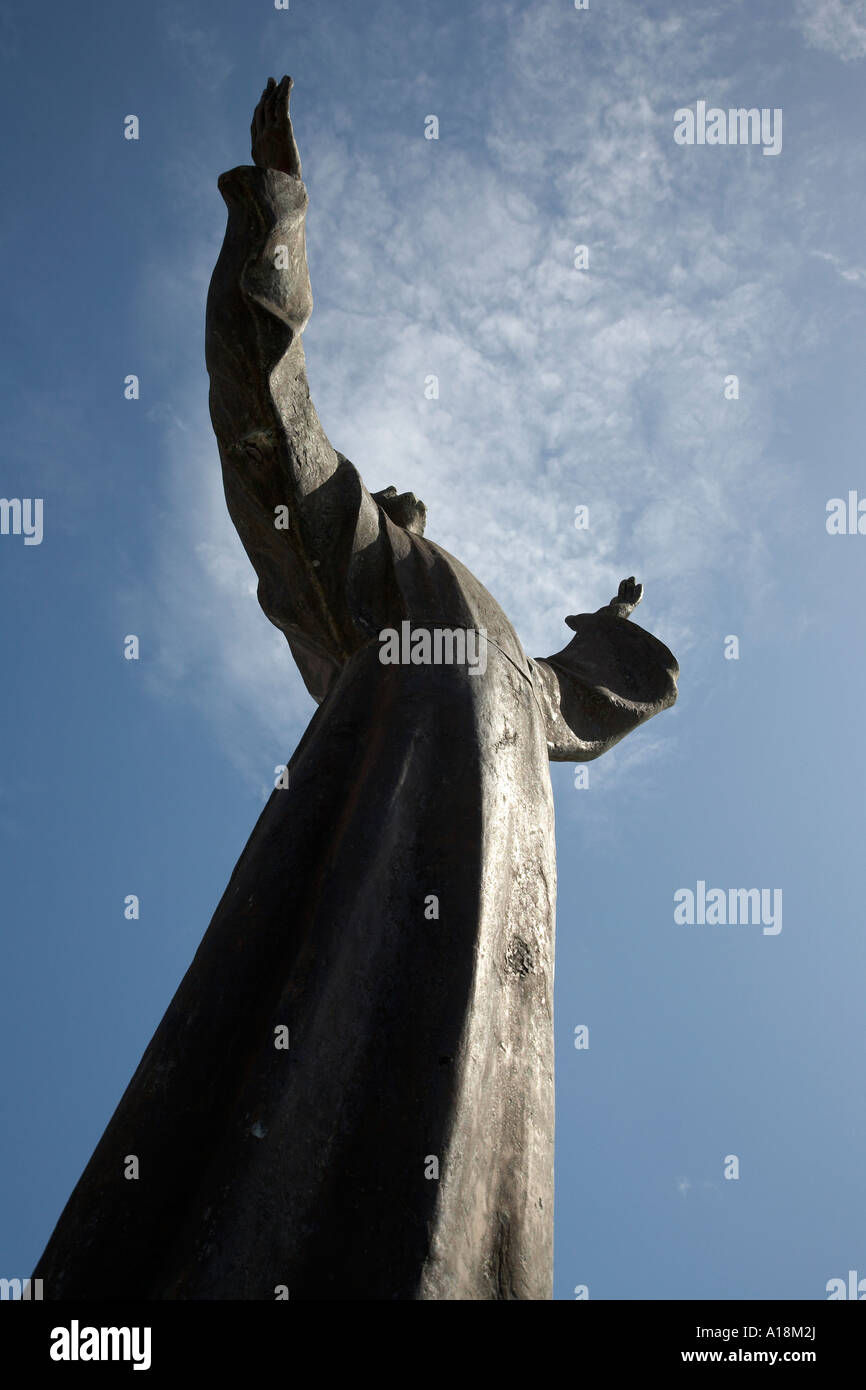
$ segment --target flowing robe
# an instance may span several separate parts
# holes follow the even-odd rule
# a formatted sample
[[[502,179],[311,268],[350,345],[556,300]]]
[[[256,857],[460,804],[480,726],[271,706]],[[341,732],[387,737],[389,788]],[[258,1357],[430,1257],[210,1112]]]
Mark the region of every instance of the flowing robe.
[[[258,575],[260,605],[285,636],[318,708],[289,765],[289,786],[272,793],[196,954],[36,1268],[47,1298],[272,1299],[285,1289],[291,1299],[546,1299],[552,1297],[554,825],[548,761],[593,759],[676,698],[676,663],[666,646],[607,608],[571,621],[577,635],[556,658],[529,660],[503,610],[466,568],[438,545],[391,522],[347,458],[331,449],[309,398],[301,335],[312,308],[304,235],[307,195],[301,180],[279,172],[240,166],[219,179],[230,218],[208,298],[206,345],[211,407],[230,514]],[[486,633],[486,664],[382,664],[380,633],[408,621],[413,629]],[[124,1161],[136,1154],[141,1177],[125,1180]],[[279,507],[288,507],[288,528],[274,524]],[[275,1046],[281,1028],[288,1029],[289,1048]]]

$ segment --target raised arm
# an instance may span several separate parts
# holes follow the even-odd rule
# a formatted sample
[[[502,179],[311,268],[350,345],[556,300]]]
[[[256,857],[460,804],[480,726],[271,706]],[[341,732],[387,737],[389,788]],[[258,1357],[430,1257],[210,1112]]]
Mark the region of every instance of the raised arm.
[[[376,625],[376,595],[384,582],[380,537],[381,512],[351,463],[331,447],[310,399],[301,334],[313,309],[305,246],[305,224],[308,200],[289,112],[291,79],[285,76],[279,84],[270,78],[254,114],[251,130],[253,166],[241,166],[221,175],[218,186],[229,210],[225,239],[211,282],[207,304],[206,357],[210,380],[210,414],[219,446],[228,510],[259,578],[258,598],[267,616],[285,633],[311,694],[321,700],[339,668]]]
[[[553,761],[589,761],[601,755],[647,719],[672,705],[677,697],[678,663],[667,647],[646,630],[627,620],[643,595],[643,587],[631,577],[621,582],[617,595],[596,613],[569,616],[565,621],[576,634],[567,647],[553,656],[532,662],[538,694],[545,714],[549,758]]]

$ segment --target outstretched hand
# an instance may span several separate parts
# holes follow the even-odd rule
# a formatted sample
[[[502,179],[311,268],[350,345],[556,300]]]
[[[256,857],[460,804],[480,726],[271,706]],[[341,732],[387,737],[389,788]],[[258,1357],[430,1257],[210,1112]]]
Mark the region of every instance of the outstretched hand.
[[[641,601],[643,594],[643,585],[636,582],[633,575],[619,583],[618,594],[610,602],[608,607],[617,617],[628,618],[633,610]]]
[[[628,619],[636,606],[640,603],[643,595],[643,585],[637,582],[632,576],[620,582],[617,595],[603,608],[598,610],[599,613],[607,612],[619,618]],[[581,627],[581,615],[572,615],[564,617],[566,623],[572,630],[580,632]]]
[[[251,152],[254,163],[259,167],[278,170],[297,178],[301,178],[301,163],[289,113],[290,94],[293,84],[291,76],[284,76],[279,83],[270,77],[255,110],[251,125]]]

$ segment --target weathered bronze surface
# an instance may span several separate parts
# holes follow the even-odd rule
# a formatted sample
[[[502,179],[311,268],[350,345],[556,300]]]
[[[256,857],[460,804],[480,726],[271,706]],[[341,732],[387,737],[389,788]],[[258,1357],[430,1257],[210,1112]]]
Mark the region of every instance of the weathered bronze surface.
[[[219,178],[229,222],[208,298],[206,343],[211,408],[230,514],[259,577],[259,603],[285,636],[318,709],[289,765],[289,787],[272,792],[198,951],[35,1270],[48,1298],[273,1299],[281,1287],[294,1299],[549,1299],[552,1295],[554,1084],[552,1021],[555,889],[554,820],[548,761],[594,759],[676,698],[677,663],[666,647],[628,619],[642,592],[632,580],[599,612],[566,619],[576,635],[556,657],[531,660],[498,603],[460,562],[424,536],[425,509],[412,494],[369,493],[351,462],[330,446],[310,401],[301,335],[313,308],[305,254],[306,193],[288,114],[289,81],[267,86],[252,124],[254,167],[237,167]],[[484,661],[383,662],[382,632],[461,632]],[[125,1156],[139,1156],[140,1179],[124,1179]],[[274,1046],[281,1026],[289,1029],[289,1048]]]

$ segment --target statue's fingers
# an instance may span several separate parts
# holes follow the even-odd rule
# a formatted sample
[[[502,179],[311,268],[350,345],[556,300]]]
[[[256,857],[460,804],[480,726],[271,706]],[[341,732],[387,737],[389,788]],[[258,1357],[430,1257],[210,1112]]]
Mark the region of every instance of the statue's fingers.
[[[267,126],[273,128],[279,123],[283,112],[283,85],[282,81],[273,87],[269,93],[265,108],[265,118]]]
[[[289,99],[291,87],[291,78],[284,76],[276,87],[274,95],[274,117],[278,120],[282,120],[288,118]]]
[[[269,77],[267,84],[264,90],[259,104],[260,116],[260,131],[265,129],[271,123],[270,116],[270,111],[274,94],[277,89],[277,85],[273,77]]]
[[[264,127],[264,115],[266,100],[266,90],[262,95],[255,109],[251,129],[254,135],[260,135]]]

